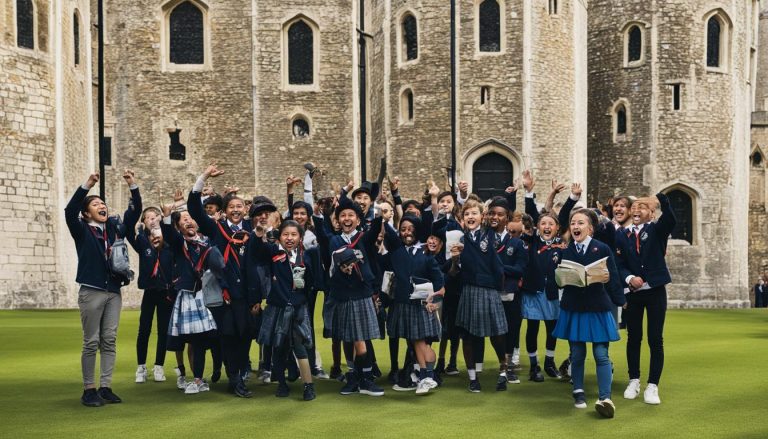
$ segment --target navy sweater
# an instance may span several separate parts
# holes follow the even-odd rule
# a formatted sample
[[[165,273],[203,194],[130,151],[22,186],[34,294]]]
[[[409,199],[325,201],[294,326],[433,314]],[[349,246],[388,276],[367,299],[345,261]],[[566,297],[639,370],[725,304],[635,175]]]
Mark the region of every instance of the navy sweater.
[[[138,287],[143,290],[172,290],[172,280],[174,260],[173,253],[167,246],[157,250],[153,247],[147,232],[142,226],[137,234],[136,229],[136,224],[140,218],[140,214],[143,209],[142,200],[138,188],[132,191],[132,208],[125,212],[124,221],[126,229],[126,238],[139,256],[139,268]]]
[[[110,217],[104,225],[104,229],[96,230],[85,221],[79,217],[81,206],[89,191],[79,186],[73,196],[65,208],[65,219],[70,233],[74,240],[78,259],[78,264],[76,280],[79,284],[119,294],[121,286],[127,284],[126,280],[113,274],[110,269],[108,261],[108,251],[116,240],[118,219]]]
[[[295,264],[306,269],[304,276],[305,286],[299,290],[294,287],[292,267],[293,267],[286,252],[274,243],[268,243],[253,235],[249,241],[246,263],[249,279],[256,266],[269,266],[268,272],[271,277],[271,290],[266,298],[268,304],[272,306],[285,307],[289,305],[298,306],[306,303],[308,294],[314,286],[314,278],[312,254],[300,248]],[[255,290],[255,303],[260,303],[264,298]]]
[[[208,237],[210,245],[217,247],[225,259],[224,278],[228,287],[229,294],[232,299],[238,299],[247,300],[248,291],[245,282],[244,270],[240,267],[244,256],[245,248],[241,245],[230,243],[233,233],[226,220],[217,222],[209,217],[204,210],[201,201],[201,193],[192,191],[188,197],[187,204],[189,213],[199,226],[200,233]],[[243,220],[240,224],[244,233],[250,233],[253,225]]]
[[[511,237],[509,234],[505,234],[504,239],[497,243],[496,251],[501,259],[504,269],[504,281],[502,291],[505,293],[514,293],[518,291],[520,282],[527,269],[528,261],[528,253],[521,239]]]
[[[562,309],[573,312],[601,312],[613,310],[615,306],[622,306],[626,301],[612,251],[607,245],[595,239],[592,239],[585,255],[580,255],[576,250],[575,243],[571,243],[563,252],[562,256],[563,260],[569,260],[586,265],[608,256],[607,266],[609,271],[609,282],[605,284],[599,283],[583,287],[565,286],[560,305]]]
[[[496,233],[491,229],[485,229],[481,228],[477,230],[477,237],[474,241],[470,236],[470,232],[465,232],[463,239],[464,248],[460,256],[461,272],[462,281],[464,285],[472,285],[501,291],[503,287],[504,271],[504,267],[498,253],[496,251]]]
[[[420,249],[410,251],[406,249],[396,231],[388,223],[385,227],[385,244],[389,254],[389,261],[395,277],[394,299],[395,303],[408,303],[413,292],[413,286],[410,278],[418,278],[427,280],[432,283],[434,291],[438,291],[444,287],[444,278],[440,266],[433,256],[427,255]]]

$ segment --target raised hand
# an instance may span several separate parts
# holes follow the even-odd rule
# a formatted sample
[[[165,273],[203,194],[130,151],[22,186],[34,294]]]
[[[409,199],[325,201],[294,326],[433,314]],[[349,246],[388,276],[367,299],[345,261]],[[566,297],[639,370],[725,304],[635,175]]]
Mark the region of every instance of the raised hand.
[[[458,182],[458,187],[461,197],[461,198],[466,199],[468,196],[469,185],[468,182],[462,180]]]
[[[434,181],[430,182],[429,190],[429,194],[432,199],[436,199],[437,197],[440,193],[440,188],[436,185]]]
[[[209,196],[213,196],[215,193],[213,186],[209,185],[207,185],[203,188],[202,195],[203,196],[207,197]]]
[[[528,192],[532,192],[535,185],[535,181],[530,170],[525,170],[522,175],[522,182],[523,186],[527,193]]]
[[[571,194],[575,197],[579,198],[582,194],[583,189],[579,183],[574,182],[571,186]]]
[[[220,170],[215,163],[211,163],[206,169],[202,175],[206,178],[214,178],[224,174],[225,172],[224,170]]]
[[[173,211],[174,205],[172,204],[162,204],[161,202],[161,210],[164,217],[169,217]]]
[[[231,193],[232,194],[236,194],[240,189],[239,187],[232,185],[233,186],[227,185],[225,185],[223,195],[225,196]]]
[[[393,193],[399,190],[400,179],[397,176],[393,179],[389,180],[390,191]]]
[[[354,182],[352,178],[349,178],[347,183],[344,189],[348,193],[350,193],[354,187]]]
[[[90,174],[85,184],[89,189],[93,187],[98,183],[100,179],[100,174],[97,172],[95,172]]]
[[[565,190],[567,186],[566,185],[562,183],[558,183],[556,179],[553,179],[551,184],[552,190],[553,193],[558,194]]]
[[[135,172],[130,169],[125,169],[122,176],[128,185],[131,186],[135,184]]]
[[[184,195],[181,189],[176,189],[173,196],[174,204],[176,204],[184,202]]]

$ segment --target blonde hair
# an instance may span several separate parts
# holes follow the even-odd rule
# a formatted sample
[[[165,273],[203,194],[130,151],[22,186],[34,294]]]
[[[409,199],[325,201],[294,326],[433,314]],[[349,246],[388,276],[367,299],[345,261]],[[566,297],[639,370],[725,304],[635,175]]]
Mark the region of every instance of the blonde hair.
[[[485,206],[480,202],[477,201],[473,199],[468,199],[464,204],[462,207],[462,217],[466,211],[473,208],[477,208],[482,216],[485,210]]]

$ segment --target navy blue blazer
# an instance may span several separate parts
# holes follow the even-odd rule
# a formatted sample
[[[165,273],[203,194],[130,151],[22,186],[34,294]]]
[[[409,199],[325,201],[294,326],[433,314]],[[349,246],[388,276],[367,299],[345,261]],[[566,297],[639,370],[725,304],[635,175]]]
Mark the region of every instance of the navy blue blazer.
[[[339,267],[333,265],[333,271],[330,277],[329,284],[331,296],[337,300],[346,301],[371,297],[376,289],[374,285],[376,277],[372,268],[373,262],[371,258],[376,254],[375,246],[382,221],[382,217],[378,217],[373,220],[369,232],[357,232],[352,238],[352,242],[357,241],[352,248],[358,256],[358,266],[360,273],[354,272],[350,275],[345,274]],[[317,235],[324,234],[323,241],[327,242],[328,250],[331,254],[335,251],[348,246],[344,239],[339,235],[332,234],[328,228],[324,227]]]
[[[82,204],[90,191],[80,186],[76,191],[64,209],[66,223],[70,233],[74,240],[78,259],[76,282],[80,284],[115,293],[120,293],[121,286],[128,284],[127,280],[112,273],[108,261],[108,250],[114,243],[117,237],[117,232],[119,224],[119,219],[111,216],[104,225],[103,231],[97,231],[79,216]],[[126,215],[134,208],[130,202]],[[139,190],[134,189],[131,196]]]
[[[503,287],[504,271],[504,266],[496,250],[496,232],[489,228],[481,228],[476,231],[477,236],[474,241],[471,237],[470,232],[465,232],[463,238],[464,247],[460,257],[462,282],[466,285],[472,285],[501,291]]]
[[[198,291],[201,287],[201,273],[196,272],[196,267],[200,259],[205,253],[209,246],[203,243],[187,241],[175,227],[163,222],[161,228],[165,244],[169,246],[174,255],[173,286],[175,291],[185,290],[190,291]],[[224,264],[220,254],[213,257],[210,252],[202,264],[201,271],[209,269],[214,273],[222,289],[229,288],[223,276]]]
[[[411,278],[418,278],[427,280],[431,282],[436,292],[444,287],[444,278],[440,266],[433,256],[424,254],[423,249],[418,249],[413,252],[406,249],[394,228],[387,224],[385,228],[385,244],[389,254],[388,260],[395,276],[394,301],[398,303],[408,303],[413,290]]]
[[[512,237],[507,233],[502,241],[496,243],[496,251],[500,258],[504,269],[504,281],[502,291],[506,293],[514,293],[518,291],[520,282],[526,271],[529,261],[528,252],[522,240]]]
[[[304,288],[295,288],[293,276],[293,267],[286,252],[280,248],[277,244],[265,242],[254,234],[249,241],[249,248],[246,254],[246,263],[249,279],[256,266],[265,266],[269,267],[268,273],[271,277],[271,288],[266,298],[269,305],[283,307],[290,305],[297,306],[305,304],[309,293],[314,285],[314,278],[312,254],[300,247],[295,264],[305,268],[304,279]],[[260,303],[264,298],[257,295],[254,303]],[[249,297],[249,303],[254,299]]]
[[[608,283],[604,284],[598,283],[585,287],[565,286],[560,304],[562,309],[574,312],[600,312],[613,310],[615,306],[622,306],[626,301],[612,251],[607,245],[593,238],[585,255],[580,255],[576,250],[575,243],[571,242],[562,254],[562,259],[576,262],[584,266],[608,256],[607,264],[610,278]]]
[[[209,238],[209,244],[218,248],[225,259],[224,275],[231,299],[247,299],[248,292],[245,283],[244,271],[241,265],[244,258],[245,246],[229,242],[234,235],[226,220],[216,221],[210,218],[204,210],[201,201],[201,193],[192,191],[189,195],[187,201],[188,212],[197,223],[201,233]],[[252,230],[252,224],[248,221],[241,221],[242,231],[249,234]]]
[[[168,290],[172,289],[174,259],[173,252],[167,247],[156,250],[152,245],[147,232],[142,225],[137,233],[136,226],[143,208],[142,199],[138,188],[131,192],[133,209],[129,209],[124,216],[124,222],[126,229],[126,239],[137,253],[139,258],[139,266],[138,287],[143,290]]]
[[[627,287],[626,280],[629,275],[640,276],[652,288],[662,286],[671,282],[671,276],[665,260],[668,240],[676,224],[676,219],[668,198],[665,194],[659,193],[657,197],[661,206],[662,215],[657,222],[651,222],[645,225],[636,239],[629,228],[623,228],[615,233],[615,250],[617,258],[617,262],[622,284]]]

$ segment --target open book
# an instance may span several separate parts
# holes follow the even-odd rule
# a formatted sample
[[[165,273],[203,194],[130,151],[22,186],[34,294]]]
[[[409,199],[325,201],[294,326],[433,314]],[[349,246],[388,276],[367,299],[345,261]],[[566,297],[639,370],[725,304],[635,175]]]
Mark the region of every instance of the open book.
[[[563,260],[555,271],[555,277],[557,285],[562,288],[568,285],[579,287],[584,287],[596,283],[607,283],[609,280],[609,272],[607,266],[607,256],[586,266],[570,260]]]

